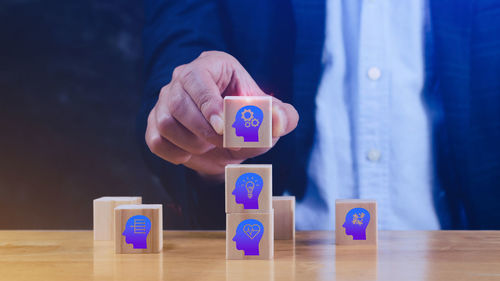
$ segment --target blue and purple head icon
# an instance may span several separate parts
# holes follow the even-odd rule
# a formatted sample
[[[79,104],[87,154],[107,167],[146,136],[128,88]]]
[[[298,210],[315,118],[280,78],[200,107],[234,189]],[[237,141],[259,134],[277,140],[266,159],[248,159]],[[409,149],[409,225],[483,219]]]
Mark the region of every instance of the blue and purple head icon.
[[[137,215],[129,218],[126,224],[125,229],[122,234],[126,237],[126,244],[132,244],[134,249],[147,249],[147,237],[150,231],[151,227],[151,222],[149,218],[143,215]]]
[[[255,219],[248,219],[239,223],[239,224],[236,230],[236,233],[232,240],[236,242],[236,250],[244,250],[244,255],[259,255],[259,244],[264,232],[264,228],[262,223]]]
[[[258,200],[263,187],[263,180],[261,176],[255,173],[245,173],[240,175],[236,181],[235,188],[232,193],[235,197],[235,201],[239,204],[243,204],[244,209],[259,209]]]
[[[345,221],[343,225],[346,235],[352,235],[354,240],[366,240],[366,229],[370,221],[370,213],[366,209],[362,208],[352,208],[346,215]]]
[[[237,113],[236,112],[235,121],[232,125],[236,132],[236,136],[243,137],[245,142],[259,142],[259,129],[263,120],[263,111],[259,107],[250,105],[240,108]]]

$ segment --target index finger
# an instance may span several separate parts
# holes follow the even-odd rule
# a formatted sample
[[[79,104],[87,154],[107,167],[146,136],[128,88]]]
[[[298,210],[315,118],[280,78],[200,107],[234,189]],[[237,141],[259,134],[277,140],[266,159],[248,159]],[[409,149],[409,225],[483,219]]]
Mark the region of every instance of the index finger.
[[[223,110],[223,100],[219,88],[208,71],[209,70],[197,69],[191,69],[185,74],[181,80],[181,83],[185,91],[186,91],[197,106],[205,118],[211,125],[218,134],[222,134],[224,125],[222,114]]]

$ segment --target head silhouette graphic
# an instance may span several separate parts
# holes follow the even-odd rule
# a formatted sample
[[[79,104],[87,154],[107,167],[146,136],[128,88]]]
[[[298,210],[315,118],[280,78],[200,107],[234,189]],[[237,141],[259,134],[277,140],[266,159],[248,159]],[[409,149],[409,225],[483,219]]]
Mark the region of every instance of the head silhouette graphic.
[[[125,229],[122,234],[126,237],[126,244],[132,244],[134,249],[147,249],[147,240],[146,240],[151,228],[151,222],[149,218],[143,215],[137,215],[129,218],[126,224]]]
[[[259,142],[259,136],[258,132],[263,119],[263,111],[259,107],[251,105],[240,108],[237,113],[236,112],[235,121],[232,125],[236,132],[236,136],[243,137],[244,142]]]
[[[255,219],[248,219],[241,222],[236,229],[236,233],[232,240],[236,242],[236,246],[237,250],[243,250],[245,255],[259,255],[259,244],[264,232],[264,228],[262,223]]]
[[[235,201],[239,204],[243,204],[244,209],[258,209],[259,207],[258,202],[259,196],[263,187],[263,180],[261,176],[255,173],[245,173],[240,175],[236,181],[235,188],[232,193],[235,197]]]
[[[343,226],[345,230],[346,235],[352,235],[354,240],[366,240],[366,229],[370,221],[370,213],[366,209],[360,208],[352,208],[347,214]]]

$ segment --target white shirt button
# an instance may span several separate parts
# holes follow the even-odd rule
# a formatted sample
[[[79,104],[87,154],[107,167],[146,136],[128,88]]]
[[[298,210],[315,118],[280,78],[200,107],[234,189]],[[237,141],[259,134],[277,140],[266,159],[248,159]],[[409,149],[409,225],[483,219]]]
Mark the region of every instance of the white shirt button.
[[[379,68],[375,67],[370,67],[368,71],[368,75],[369,79],[373,80],[374,81],[378,80],[381,76],[381,70]]]
[[[381,153],[380,151],[375,149],[371,149],[367,154],[367,159],[372,162],[376,162],[380,159],[381,155]]]

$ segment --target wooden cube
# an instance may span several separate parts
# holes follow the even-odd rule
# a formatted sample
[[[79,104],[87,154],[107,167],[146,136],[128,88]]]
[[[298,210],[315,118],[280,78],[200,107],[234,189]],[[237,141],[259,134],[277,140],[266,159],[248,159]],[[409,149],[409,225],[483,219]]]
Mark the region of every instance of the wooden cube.
[[[377,215],[377,206],[375,200],[340,199],[336,201],[336,213],[335,217],[336,221],[336,227],[335,231],[336,235],[336,245],[376,245],[378,238]]]
[[[228,96],[224,98],[224,126],[223,146],[231,148],[248,147],[272,147],[272,98],[269,96]]]
[[[93,224],[94,240],[113,240],[114,236],[114,208],[120,205],[129,204],[142,204],[142,197],[100,197],[100,198],[93,200]]]
[[[295,238],[295,196],[275,196],[271,198],[274,211],[274,239],[279,240],[287,240]]]
[[[272,259],[274,255],[274,244],[273,213],[272,211],[265,213],[234,213],[226,214],[226,259]]]
[[[272,165],[264,164],[231,164],[226,166],[225,171],[226,212],[227,213],[240,213],[263,212],[268,212],[272,210]]]
[[[163,233],[162,204],[144,204],[142,205],[121,205],[115,208],[115,251],[117,254],[124,253],[157,253],[161,251],[163,247]]]

